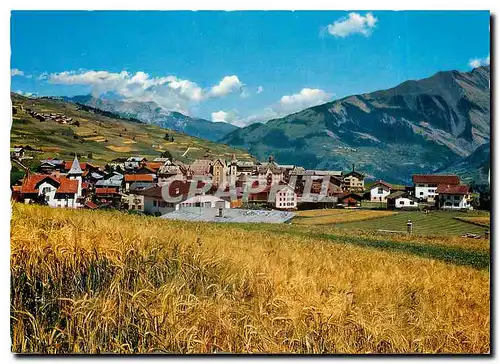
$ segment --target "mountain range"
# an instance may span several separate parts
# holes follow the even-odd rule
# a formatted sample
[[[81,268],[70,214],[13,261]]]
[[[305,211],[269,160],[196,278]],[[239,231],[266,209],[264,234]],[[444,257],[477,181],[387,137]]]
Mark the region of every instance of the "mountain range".
[[[124,117],[137,119],[145,123],[157,125],[164,128],[184,133],[191,136],[203,138],[212,141],[217,141],[233,130],[238,129],[238,127],[227,123],[219,122],[214,122],[200,118],[191,117],[175,111],[166,110],[153,101],[144,102],[119,100],[115,98],[96,98],[89,95],[79,95],[81,96],[65,97],[61,98],[65,101],[81,104],[114,113]]]
[[[236,147],[244,148],[257,158],[263,160],[272,154],[279,163],[301,165],[307,168],[330,169],[349,169],[353,163],[356,169],[373,178],[380,178],[395,182],[408,183],[413,173],[428,173],[441,170],[450,172],[467,170],[466,179],[484,179],[484,167],[489,165],[490,117],[490,66],[481,66],[469,72],[449,71],[438,72],[431,77],[419,80],[410,80],[390,89],[351,96],[309,108],[285,117],[251,125],[231,132],[222,138],[221,142]]]

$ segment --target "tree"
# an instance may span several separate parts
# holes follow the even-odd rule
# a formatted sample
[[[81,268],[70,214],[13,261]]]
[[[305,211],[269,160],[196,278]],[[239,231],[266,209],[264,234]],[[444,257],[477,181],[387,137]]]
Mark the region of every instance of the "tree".
[[[164,137],[164,140],[170,140],[170,138],[169,133],[166,133]]]
[[[162,158],[167,158],[171,160],[173,160],[173,157],[171,153],[167,150],[161,153],[161,155]]]

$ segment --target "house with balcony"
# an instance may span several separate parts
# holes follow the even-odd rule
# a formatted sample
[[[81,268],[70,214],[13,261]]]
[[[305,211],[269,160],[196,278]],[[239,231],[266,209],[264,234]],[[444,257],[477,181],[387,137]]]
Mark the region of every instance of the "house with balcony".
[[[458,176],[454,175],[413,175],[412,178],[414,189],[414,196],[420,200],[430,202],[434,202],[436,197],[438,194],[437,190],[439,185],[452,186],[457,186],[460,184],[460,180]]]
[[[438,208],[445,210],[470,210],[474,208],[471,205],[471,188],[467,185],[441,185],[437,188],[436,192],[438,195]]]

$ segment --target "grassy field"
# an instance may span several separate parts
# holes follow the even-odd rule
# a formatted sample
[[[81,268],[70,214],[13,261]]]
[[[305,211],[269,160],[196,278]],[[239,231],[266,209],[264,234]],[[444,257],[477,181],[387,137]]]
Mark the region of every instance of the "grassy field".
[[[396,212],[388,211],[365,210],[335,209],[324,209],[320,210],[311,210],[299,211],[297,216],[293,221],[294,224],[305,225],[317,225],[332,224],[356,221],[360,221],[379,218],[381,217],[394,215]]]
[[[361,207],[364,208],[381,208],[385,209],[387,207],[387,203],[385,202],[379,202],[363,200],[362,202],[361,200]]]
[[[261,353],[485,353],[490,351],[489,241],[485,239],[467,239],[456,237],[396,236],[319,226],[247,224],[241,225],[167,221],[151,217],[133,216],[118,212],[78,211],[14,204],[11,225],[11,334],[13,351],[28,353],[146,353],[150,352],[193,353],[226,352]]]
[[[18,145],[29,145],[33,147],[42,149],[42,153],[36,154],[36,158],[56,157],[64,159],[73,158],[75,152],[82,156],[81,161],[86,161],[86,157],[91,153],[93,162],[102,165],[115,158],[137,154],[150,159],[160,156],[163,151],[169,151],[177,159],[188,162],[201,158],[214,158],[221,157],[230,159],[234,152],[239,159],[251,159],[250,155],[245,151],[224,145],[193,137],[170,130],[162,129],[158,126],[132,122],[124,120],[111,118],[77,109],[77,105],[61,101],[45,99],[31,99],[15,94],[11,94],[12,104],[18,108],[18,112],[14,115],[11,130],[11,146]],[[41,113],[61,113],[79,122],[79,126],[74,125],[60,124],[54,121],[48,121],[41,122],[20,109],[20,105]],[[166,132],[174,138],[174,142],[163,140]],[[190,152],[182,156],[190,146]]]
[[[364,221],[358,221],[335,225],[340,228],[367,230],[379,230],[377,229],[400,231],[406,231],[406,224],[409,219],[412,221],[414,233],[424,235],[462,235],[468,233],[485,234],[485,228],[483,227],[459,220],[457,217],[466,217],[469,213],[435,211],[428,214],[419,211],[409,212],[399,212],[393,215]]]

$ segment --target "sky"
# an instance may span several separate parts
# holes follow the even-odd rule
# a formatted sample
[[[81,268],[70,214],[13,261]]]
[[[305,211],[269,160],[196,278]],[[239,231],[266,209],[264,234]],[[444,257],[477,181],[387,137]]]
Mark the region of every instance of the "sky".
[[[351,11],[240,11],[236,12],[208,11],[157,11],[13,11],[11,15],[11,90],[29,95],[46,96],[69,96],[91,94],[97,97],[114,97],[131,101],[154,101],[163,108],[218,122],[227,122],[240,126],[284,116],[302,109],[354,94],[369,92],[395,86],[403,81],[428,77],[439,71],[450,70],[466,71],[489,63],[490,48],[489,11]]]

